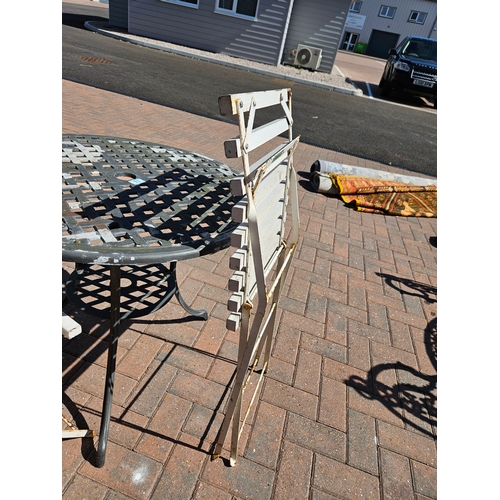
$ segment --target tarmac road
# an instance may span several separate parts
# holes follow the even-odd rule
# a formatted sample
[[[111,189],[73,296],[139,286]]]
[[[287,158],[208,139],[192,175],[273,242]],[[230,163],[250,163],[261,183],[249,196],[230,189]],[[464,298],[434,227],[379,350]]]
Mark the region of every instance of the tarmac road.
[[[85,20],[107,20],[107,9],[101,6],[63,3],[62,52],[62,78],[212,118],[221,120],[216,102],[220,95],[251,90],[265,90],[282,86],[292,87],[294,98],[294,133],[301,136],[301,141],[359,157],[397,166],[413,172],[437,176],[437,123],[436,114],[401,106],[390,105],[380,100],[372,100],[314,87],[164,52],[121,41],[89,31],[84,26]]]

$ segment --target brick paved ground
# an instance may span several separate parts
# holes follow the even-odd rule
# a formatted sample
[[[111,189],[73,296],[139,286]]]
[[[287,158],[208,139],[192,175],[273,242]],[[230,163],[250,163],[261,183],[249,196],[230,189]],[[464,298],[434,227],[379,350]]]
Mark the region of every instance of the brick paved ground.
[[[229,249],[211,256],[178,263],[181,291],[190,305],[210,311],[209,321],[181,321],[187,315],[175,300],[154,315],[125,323],[120,337],[114,402],[106,465],[100,470],[92,465],[93,442],[89,439],[66,440],[62,442],[63,464],[62,486],[64,499],[218,499],[223,500],[256,499],[347,499],[422,500],[436,497],[436,232],[437,220],[362,214],[345,207],[341,201],[310,191],[308,184],[309,167],[318,159],[387,170],[391,168],[300,143],[295,155],[299,181],[301,240],[283,293],[278,330],[268,374],[246,427],[237,466],[230,469],[222,459],[211,463],[209,452],[221,421],[227,385],[233,371],[237,337],[225,329]],[[239,160],[224,160],[222,142],[237,135],[236,126],[63,80],[63,133],[91,133],[154,141],[201,153],[240,169]],[[66,308],[82,324],[84,333],[70,341],[63,340],[63,414],[82,428],[99,429],[105,367],[107,323]],[[63,279],[72,269],[72,264],[63,264]]]

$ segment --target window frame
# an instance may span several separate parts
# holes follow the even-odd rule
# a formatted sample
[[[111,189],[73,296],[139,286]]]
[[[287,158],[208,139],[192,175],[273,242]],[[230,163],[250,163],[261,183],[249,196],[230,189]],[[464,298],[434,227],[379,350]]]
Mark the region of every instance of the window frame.
[[[408,19],[408,22],[422,25],[425,24],[425,23],[427,16],[428,13],[424,13],[426,12],[412,10]],[[418,18],[421,14],[423,17],[423,19],[421,23],[420,21],[419,23]],[[412,17],[413,14],[417,14],[417,19],[413,20]]]
[[[394,19],[397,8],[392,6],[382,5],[380,8],[379,15],[378,13],[379,17],[381,17],[387,19]],[[390,10],[388,9],[393,9],[393,15],[391,16],[387,15],[383,15],[382,12],[385,9]]]
[[[196,0],[196,3],[193,3],[188,0],[160,0],[161,2],[174,4],[186,7],[192,8],[199,9],[199,4],[200,0]]]
[[[215,13],[229,16],[247,20],[257,20],[259,7],[260,5],[260,0],[256,0],[255,16],[250,16],[244,15],[236,12],[239,0],[233,0],[233,9],[227,9],[219,7],[220,0],[215,0]]]
[[[349,10],[349,12],[356,13],[360,13],[362,5],[363,2],[360,0],[354,0],[351,4]],[[359,6],[356,11],[355,7],[356,5],[360,5]]]

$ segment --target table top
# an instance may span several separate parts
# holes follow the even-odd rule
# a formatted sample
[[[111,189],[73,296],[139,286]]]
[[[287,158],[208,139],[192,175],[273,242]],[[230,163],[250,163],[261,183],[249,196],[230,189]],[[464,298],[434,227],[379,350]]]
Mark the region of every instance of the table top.
[[[159,144],[129,139],[91,135],[62,135],[62,142],[62,248],[63,260],[81,263],[96,263],[110,265],[158,263],[189,259],[215,252],[229,246],[231,234],[237,225],[231,218],[231,208],[241,199],[230,195],[229,181],[238,174],[224,164],[198,154]]]

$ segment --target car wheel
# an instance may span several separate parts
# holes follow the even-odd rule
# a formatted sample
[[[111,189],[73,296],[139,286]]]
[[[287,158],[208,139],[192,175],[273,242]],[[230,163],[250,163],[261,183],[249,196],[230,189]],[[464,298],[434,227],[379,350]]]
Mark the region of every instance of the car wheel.
[[[391,93],[392,88],[389,81],[385,80],[384,80],[381,92],[381,95],[384,97],[389,97]]]
[[[378,85],[380,87],[378,88],[383,88],[385,84],[385,79],[382,75],[382,77]]]
[[[433,107],[435,108],[433,109],[437,109],[437,96],[434,101]]]

